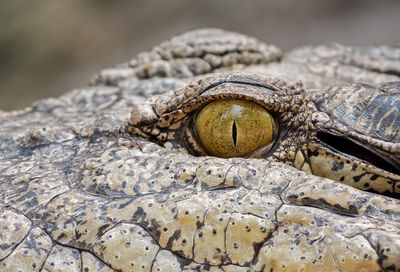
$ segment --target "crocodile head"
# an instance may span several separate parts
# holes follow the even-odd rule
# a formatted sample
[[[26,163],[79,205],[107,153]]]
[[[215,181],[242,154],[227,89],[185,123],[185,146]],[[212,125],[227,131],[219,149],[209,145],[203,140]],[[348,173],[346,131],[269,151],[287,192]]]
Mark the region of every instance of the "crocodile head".
[[[211,77],[193,82],[182,88],[151,99],[146,104],[135,106],[127,130],[153,140],[164,146],[186,151],[197,156],[211,155],[225,157],[234,157],[234,150],[238,151],[244,148],[244,153],[237,153],[236,157],[254,157],[283,162],[299,169],[362,189],[398,197],[400,190],[399,134],[400,122],[399,114],[400,106],[399,85],[393,83],[389,83],[377,89],[364,84],[345,84],[318,91],[306,91],[301,83],[291,84],[284,81],[246,73],[231,73],[227,74],[215,74]],[[225,105],[236,101],[246,101],[261,106],[272,116],[273,126],[264,125],[260,128],[253,125],[240,129],[241,116],[232,118],[227,115],[234,109],[225,110]],[[205,114],[205,127],[199,127],[199,114],[206,111],[206,106],[212,104],[224,114],[216,117],[227,122],[228,132],[223,131],[224,124],[220,120],[214,129],[213,120],[215,113]],[[219,143],[221,150],[217,152],[210,142],[218,141],[222,134],[227,134],[227,144]],[[257,142],[257,138],[267,134],[272,130],[271,139],[246,149],[250,143]],[[239,111],[245,109],[246,105],[235,105]],[[237,142],[242,137],[244,143]]]
[[[396,167],[395,148],[386,151],[387,145],[379,147],[379,141],[396,142],[385,130],[374,133],[358,124],[365,124],[336,110],[335,103],[346,89],[357,94],[375,93],[372,100],[362,100],[375,105],[374,124],[389,124],[391,110],[382,116],[377,105],[386,105],[384,92],[396,93],[396,85],[386,85],[379,90],[360,84],[340,85],[347,82],[362,82],[377,86],[389,81],[398,81],[399,50],[390,46],[358,48],[334,44],[302,47],[284,55],[275,47],[236,33],[208,29],[187,33],[172,39],[139,56],[130,62],[102,71],[93,81],[94,86],[73,91],[59,98],[42,100],[24,110],[0,114],[0,271],[9,271],[199,271],[397,271],[400,266],[400,200],[368,192],[310,173],[314,168],[331,170],[332,177],[341,166],[344,157],[356,162],[359,168],[371,169],[382,179],[394,178],[389,170],[363,156],[337,148],[335,137],[344,137],[350,143],[363,143],[366,149],[381,150],[378,157]],[[209,138],[207,116],[226,115],[219,109],[229,107],[234,123],[224,123],[225,133],[212,132],[222,137],[224,145],[233,143],[244,158],[223,154],[218,158],[212,155],[203,141]],[[243,114],[249,122],[237,120]],[[246,139],[252,139],[250,145],[246,146]],[[330,159],[334,151],[336,163]],[[304,84],[290,84],[299,80]],[[345,109],[354,108],[343,103]]]

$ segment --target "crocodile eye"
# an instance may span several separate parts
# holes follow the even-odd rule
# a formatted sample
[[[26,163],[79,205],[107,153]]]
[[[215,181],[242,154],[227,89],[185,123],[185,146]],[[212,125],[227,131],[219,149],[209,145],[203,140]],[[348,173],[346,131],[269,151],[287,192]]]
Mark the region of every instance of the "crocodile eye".
[[[262,148],[264,154],[270,149],[276,138],[277,132],[277,126],[275,120],[267,110],[256,103],[243,100],[232,100],[218,100],[210,103],[203,107],[196,115],[193,123],[195,132],[201,145],[205,150],[208,155],[226,158],[231,157],[240,157],[251,156]]]

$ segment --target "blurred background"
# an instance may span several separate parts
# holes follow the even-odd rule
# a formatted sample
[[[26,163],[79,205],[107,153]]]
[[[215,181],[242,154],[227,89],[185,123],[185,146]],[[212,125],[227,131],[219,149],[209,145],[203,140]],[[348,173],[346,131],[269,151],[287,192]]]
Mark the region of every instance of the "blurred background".
[[[149,1],[71,0],[65,1],[43,0],[5,0],[0,2],[0,110],[18,109],[29,105],[35,100],[46,97],[55,97],[69,90],[87,85],[90,78],[103,68],[109,67],[128,60],[141,51],[149,49],[160,42],[182,32],[196,28],[216,27],[243,33],[276,45],[284,50],[303,45],[334,41],[349,45],[386,44],[400,44],[400,1],[351,0],[282,0],[278,1],[236,0],[157,0]]]

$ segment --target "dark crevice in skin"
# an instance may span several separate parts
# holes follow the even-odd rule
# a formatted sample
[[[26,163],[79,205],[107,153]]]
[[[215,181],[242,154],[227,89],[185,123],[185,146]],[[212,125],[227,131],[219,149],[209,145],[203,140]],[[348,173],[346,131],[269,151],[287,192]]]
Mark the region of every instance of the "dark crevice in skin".
[[[79,260],[80,258],[80,263],[81,271],[84,272],[82,271],[88,272],[84,270],[84,264],[82,255],[84,255],[82,253],[84,252],[80,252],[80,256]]]
[[[305,197],[300,199],[299,200],[297,195],[289,195],[287,196],[288,202],[283,202],[286,204],[304,206],[312,207],[326,211],[329,211],[335,214],[348,217],[357,217],[361,216],[358,211],[356,207],[352,206],[348,208],[343,207],[339,205],[333,205],[329,203],[323,198],[315,199],[309,197]]]
[[[400,162],[395,158],[387,156],[377,151],[365,144],[359,143],[355,140],[347,137],[343,135],[339,135],[327,132],[317,132],[316,136],[321,142],[325,144],[330,148],[337,152],[365,161],[372,165],[376,167],[397,175],[400,175]]]
[[[26,215],[25,213],[18,209],[14,207],[12,207],[8,204],[5,204],[2,200],[0,203],[2,203],[4,208],[8,208],[15,211],[20,214],[21,214],[30,221],[31,225],[28,232],[26,234],[23,239],[14,245],[14,248],[10,251],[11,252],[2,259],[0,259],[0,261],[2,261],[6,260],[9,256],[13,254],[17,247],[25,241],[33,229],[33,228],[37,227],[34,223],[31,218]]]
[[[66,191],[55,195],[44,204],[43,210],[48,210],[48,205],[56,199],[62,195],[67,193],[71,193],[73,190],[70,189]],[[32,218],[35,218],[35,216],[37,213],[37,211],[32,214]],[[60,187],[64,185],[62,185],[58,186],[55,188]],[[68,187],[70,187],[69,185]]]
[[[369,189],[364,191],[368,192],[381,195],[392,198],[396,199],[400,199],[400,195],[397,193],[390,192],[386,190],[386,191],[382,193],[383,192],[378,192],[373,189]],[[395,182],[394,185],[396,184]]]
[[[383,257],[381,250],[380,252],[379,243],[377,246],[373,244],[371,240],[370,239],[369,235],[366,233],[364,233],[368,231],[369,230],[366,230],[359,234],[360,235],[368,242],[371,247],[376,253],[378,257],[378,261],[377,262],[381,270],[381,271],[385,271],[383,267],[383,263],[384,255]]]
[[[193,236],[192,243],[192,253],[193,259],[195,258],[195,254],[196,238],[201,230],[203,228],[205,224],[208,211],[208,209],[206,209],[203,215],[202,219],[202,223],[201,224],[198,220],[196,223],[196,227],[197,227],[195,232]]]
[[[66,244],[61,243],[56,240],[53,239],[53,238],[48,231],[42,228],[41,228],[50,238],[52,241],[53,245],[49,253],[50,254],[53,248],[57,245],[75,250],[78,250],[81,257],[82,259],[82,254],[83,252],[87,252],[92,255],[105,266],[111,269],[112,269],[112,266],[108,264],[98,255],[93,251],[92,250],[91,252],[92,248],[88,249],[80,248],[81,247],[76,247]],[[45,263],[46,262],[43,262],[43,267]],[[83,262],[82,264],[82,270],[83,268]],[[120,224],[120,221],[119,223],[116,224]],[[47,261],[47,256],[46,259]]]
[[[275,223],[275,225],[274,229],[270,230],[270,233],[264,239],[264,240],[258,243],[253,243],[254,254],[253,258],[249,263],[249,267],[250,265],[252,266],[257,264],[258,258],[258,257],[260,254],[261,249],[265,246],[268,241],[273,238],[273,234],[277,232],[279,227],[279,224]]]
[[[200,263],[200,262],[194,260],[194,256],[193,254],[193,259],[191,259],[185,256],[178,251],[175,251],[170,249],[166,246],[167,247],[162,247],[159,243],[159,241],[148,228],[149,227],[144,224],[143,224],[132,222],[127,222],[125,223],[136,225],[144,229],[149,235],[160,249],[161,250],[166,250],[173,254],[177,259],[181,266],[181,270],[185,265],[189,265],[192,263],[194,264],[207,266],[211,267],[222,268],[223,265],[233,265],[239,267],[247,267],[245,266],[240,266],[242,265],[232,263],[231,260],[227,259],[225,260],[227,261],[220,265],[212,265],[204,263]],[[226,230],[229,224],[230,220],[230,218],[225,229],[225,250],[226,248]],[[97,255],[89,251],[91,253],[94,255],[98,258],[99,258]],[[157,255],[156,253],[155,257],[155,259]],[[104,263],[103,259],[101,261]]]
[[[57,244],[52,241],[52,245],[51,250],[50,248],[47,254],[46,253],[46,257],[43,261],[39,270],[39,271],[43,271],[44,266],[45,266],[49,256],[50,256],[51,253],[54,248]],[[50,239],[52,237],[46,232],[44,232],[48,235],[49,235]],[[80,255],[81,257],[81,254]]]
[[[161,251],[162,249],[160,246],[157,252],[154,257],[154,259],[153,259],[150,267],[150,271],[154,271],[153,268],[155,263],[157,259],[157,257]]]
[[[3,259],[0,259],[0,262],[2,262],[6,260],[10,255],[12,255],[19,245],[23,243],[29,235],[31,232],[33,228],[34,228],[36,227],[32,224],[29,230],[22,240],[14,245],[14,247],[10,252],[10,253],[6,255]]]
[[[14,248],[7,256],[2,259],[0,259],[0,262],[5,261],[8,257],[12,255],[18,246],[24,242],[31,233],[31,232],[35,227],[39,227],[38,226],[34,226],[33,223],[30,229],[24,237]],[[39,267],[39,271],[42,271],[42,269],[46,262],[49,255],[54,247],[56,243],[55,242],[52,238],[44,229],[40,228],[42,230],[49,236],[52,241],[52,246],[48,253],[47,253],[46,257],[42,263],[40,269]]]

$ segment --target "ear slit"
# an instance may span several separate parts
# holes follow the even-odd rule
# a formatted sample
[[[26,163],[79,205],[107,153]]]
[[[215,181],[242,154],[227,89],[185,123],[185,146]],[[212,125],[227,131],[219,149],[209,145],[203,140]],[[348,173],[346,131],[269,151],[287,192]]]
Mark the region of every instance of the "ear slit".
[[[400,163],[397,158],[388,154],[384,154],[383,152],[379,152],[379,149],[374,151],[374,148],[369,146],[354,139],[348,137],[344,135],[339,135],[328,132],[318,131],[316,137],[323,143],[328,146],[335,151],[345,155],[348,157],[354,157],[360,160],[362,160],[376,167],[400,176]]]

